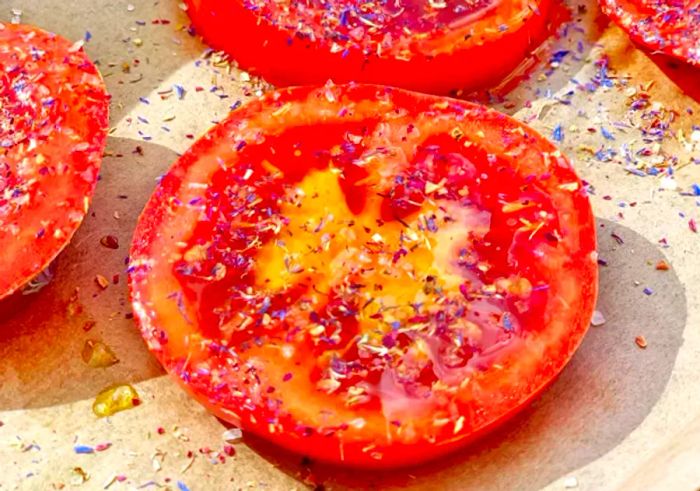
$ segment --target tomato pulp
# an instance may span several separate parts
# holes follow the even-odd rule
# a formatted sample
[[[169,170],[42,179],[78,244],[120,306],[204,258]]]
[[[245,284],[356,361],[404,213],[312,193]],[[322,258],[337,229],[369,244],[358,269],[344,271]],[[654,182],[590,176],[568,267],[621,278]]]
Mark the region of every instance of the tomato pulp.
[[[597,287],[594,220],[585,190],[566,158],[535,131],[496,111],[457,100],[368,85],[327,86],[320,88],[293,88],[273,92],[238,109],[189,149],[163,178],[141,216],[133,240],[129,273],[134,311],[148,345],[161,362],[197,399],[220,417],[290,449],[323,460],[358,466],[394,466],[427,460],[467,442],[518,411],[554,378],[574,353],[590,323]]]
[[[553,0],[404,0],[364,2],[353,0],[304,1],[292,0],[186,0],[187,11],[196,29],[209,44],[228,53],[245,68],[253,70],[275,85],[323,84],[329,79],[338,82],[360,82],[384,84],[432,93],[444,93],[458,89],[472,90],[493,85],[510,73],[542,39]]]
[[[30,26],[0,23],[0,249],[2,253],[0,264],[0,299],[8,296],[47,267],[68,242],[84,218],[96,183],[107,131],[109,98],[100,75],[81,48],[61,37]]]
[[[652,50],[674,57],[692,65],[700,66],[700,0],[601,0],[601,5],[603,12],[624,29],[634,41]]]

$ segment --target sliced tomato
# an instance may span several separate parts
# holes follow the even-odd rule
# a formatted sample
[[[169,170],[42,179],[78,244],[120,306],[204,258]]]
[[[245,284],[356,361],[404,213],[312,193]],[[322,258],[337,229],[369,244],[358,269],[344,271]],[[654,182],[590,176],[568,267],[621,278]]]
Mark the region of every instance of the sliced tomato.
[[[601,5],[603,12],[624,29],[634,41],[652,50],[666,54],[690,64],[700,66],[700,0],[601,0]]]
[[[244,67],[254,71],[275,85],[323,84],[329,79],[338,82],[361,82],[386,84],[425,92],[444,93],[457,89],[476,89],[495,84],[513,70],[543,37],[552,0],[406,0],[367,2],[342,0],[279,1],[267,0],[186,0],[187,11],[196,29],[210,45],[228,53]]]
[[[80,47],[61,37],[30,26],[0,23],[0,248],[2,255],[0,262],[0,298],[8,296],[47,267],[68,242],[84,218],[95,186],[106,138],[109,100],[101,76]]]
[[[317,458],[357,466],[392,466],[423,461],[460,446],[513,415],[545,387],[566,364],[588,329],[597,289],[594,220],[584,188],[568,161],[555,147],[531,129],[493,110],[457,100],[368,85],[327,86],[320,88],[292,88],[271,93],[240,108],[188,150],[161,181],[139,220],[131,250],[130,281],[134,310],[149,347],[171,374],[216,415],[292,450]]]

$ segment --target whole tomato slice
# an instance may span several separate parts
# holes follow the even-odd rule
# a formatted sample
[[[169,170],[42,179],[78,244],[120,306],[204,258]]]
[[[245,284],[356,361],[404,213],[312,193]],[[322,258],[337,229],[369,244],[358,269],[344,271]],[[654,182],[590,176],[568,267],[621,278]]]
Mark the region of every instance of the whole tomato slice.
[[[367,2],[352,0],[186,0],[187,11],[197,31],[212,46],[227,52],[244,67],[254,71],[275,85],[323,84],[329,79],[338,82],[360,82],[386,84],[425,92],[446,93],[455,89],[476,89],[495,84],[513,70],[542,38],[553,0],[404,0]]]
[[[652,50],[657,51],[681,60],[692,65],[700,66],[700,0],[601,0],[601,5],[603,12],[624,29],[634,41]]]
[[[0,23],[0,251],[0,298],[6,297],[42,271],[66,245],[84,218],[96,183],[107,131],[109,98],[100,75],[81,48],[61,37],[31,26]]]
[[[323,460],[359,466],[394,466],[426,460],[462,445],[514,414],[551,382],[571,357],[589,326],[597,288],[594,220],[584,188],[568,161],[555,147],[531,129],[505,115],[471,103],[377,86],[327,86],[320,88],[292,88],[271,93],[235,111],[186,152],[163,178],[139,219],[131,250],[130,281],[134,310],[149,348],[190,393],[218,416],[295,451]]]

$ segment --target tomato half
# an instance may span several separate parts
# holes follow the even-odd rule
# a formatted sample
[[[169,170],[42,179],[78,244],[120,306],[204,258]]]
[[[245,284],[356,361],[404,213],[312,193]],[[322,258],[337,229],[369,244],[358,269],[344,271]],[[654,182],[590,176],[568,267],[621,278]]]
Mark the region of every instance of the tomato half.
[[[515,413],[546,386],[569,360],[589,326],[597,288],[594,220],[585,190],[565,156],[532,129],[496,111],[457,100],[368,85],[327,86],[320,88],[292,88],[271,93],[235,111],[184,154],[161,181],[139,220],[131,249],[130,282],[134,310],[149,348],[195,397],[218,416],[295,451],[323,460],[359,466],[393,466],[427,460],[465,443]]]
[[[68,242],[84,218],[96,183],[107,131],[109,98],[100,75],[81,48],[61,37],[30,26],[0,23],[0,248],[2,255],[0,262],[0,298],[6,297],[39,273],[52,261]]]
[[[624,29],[634,41],[652,50],[663,53],[693,65],[700,65],[700,0],[601,0],[601,5],[603,12]]]
[[[495,84],[513,70],[542,38],[553,0],[471,0],[467,1],[409,0],[366,2],[344,0],[310,1],[286,0],[186,0],[187,10],[197,31],[214,47],[228,52],[240,65],[257,73],[275,85],[324,84],[329,78],[336,82],[360,82],[386,84],[425,92],[444,93],[457,89],[476,89]]]

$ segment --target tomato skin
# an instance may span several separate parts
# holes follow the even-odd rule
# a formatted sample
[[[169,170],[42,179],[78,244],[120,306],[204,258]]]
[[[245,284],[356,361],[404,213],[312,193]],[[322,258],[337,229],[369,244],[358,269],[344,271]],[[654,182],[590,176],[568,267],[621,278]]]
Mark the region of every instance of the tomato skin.
[[[373,53],[366,55],[359,48],[350,46],[345,52],[332,52],[329,41],[321,40],[314,42],[295,38],[291,31],[269,22],[244,6],[241,0],[226,1],[212,0],[186,0],[187,11],[197,32],[214,48],[227,52],[244,68],[255,72],[276,86],[324,84],[329,79],[337,83],[357,82],[389,85],[427,93],[446,94],[456,90],[474,90],[495,85],[515,69],[542,40],[554,0],[537,1],[536,13],[531,11],[524,14],[526,20],[516,22],[499,35],[490,34],[465,45],[458,44],[435,55],[415,50],[409,58]],[[491,30],[496,31],[499,26],[494,25]]]
[[[187,391],[219,417],[269,439],[281,446],[323,461],[351,466],[389,468],[432,459],[465,445],[504,422],[525,406],[553,380],[572,356],[588,328],[597,291],[593,212],[570,165],[545,138],[510,118],[482,107],[451,99],[433,97],[378,86],[349,85],[336,87],[294,88],[268,94],[234,112],[183,155],[162,181],[141,215],[132,244],[129,281],[136,318],[149,347],[167,370],[178,379]],[[223,162],[234,161],[246,130],[256,135],[268,134],[268,143],[279,153],[284,151],[281,144],[270,144],[271,135],[295,124],[310,128],[318,123],[317,143],[325,124],[333,125],[347,113],[361,122],[385,114],[406,114],[407,120],[427,112],[444,118],[445,129],[454,123],[465,125],[465,140],[499,153],[519,149],[518,165],[511,161],[511,177],[527,187],[534,181],[552,200],[561,236],[556,243],[564,262],[530,264],[532,277],[540,276],[548,281],[550,295],[543,321],[497,357],[504,370],[487,368],[472,373],[475,382],[464,387],[454,401],[456,413],[445,426],[435,429],[430,411],[409,421],[407,428],[416,427],[412,435],[400,434],[388,417],[375,409],[349,411],[332,405],[338,402],[311,387],[303,361],[313,355],[300,355],[299,366],[278,357],[264,363],[264,357],[276,356],[273,345],[245,348],[237,341],[229,345],[198,324],[195,308],[209,293],[189,298],[173,272],[182,249],[203,211],[188,210],[182,203],[200,203],[191,183],[207,183]],[[321,423],[319,414],[329,408],[340,414],[330,424]],[[354,420],[341,414],[361,415],[366,424],[355,427]],[[225,174],[234,178],[243,173],[235,165]],[[357,185],[351,173],[344,177]]]
[[[3,251],[3,259],[0,263],[0,299],[9,296],[47,267],[69,241],[83,219],[96,184],[107,132],[109,99],[101,76],[80,47],[59,36],[31,26],[0,23],[0,119],[0,247]]]
[[[694,66],[700,66],[700,30],[697,25],[700,21],[700,3],[696,0],[678,0],[670,2],[658,0],[651,1],[635,0],[601,0],[600,4],[603,12],[622,28],[623,28],[635,43],[657,53],[661,53]]]

